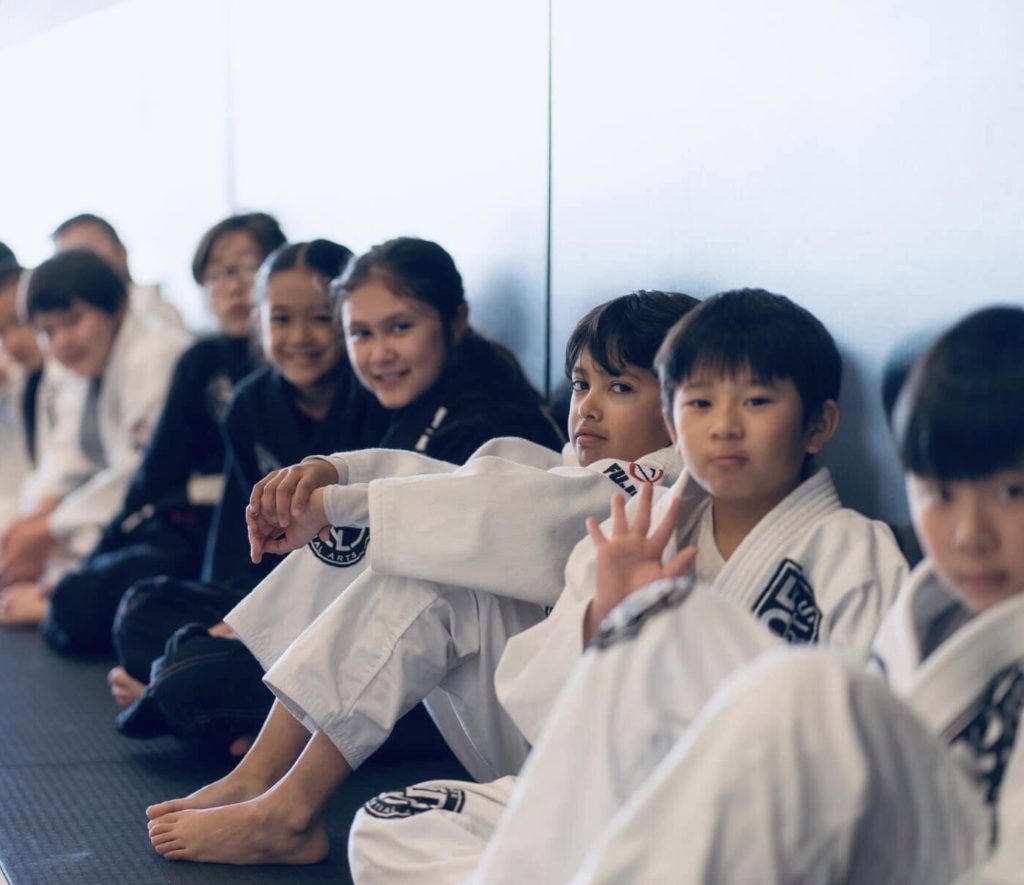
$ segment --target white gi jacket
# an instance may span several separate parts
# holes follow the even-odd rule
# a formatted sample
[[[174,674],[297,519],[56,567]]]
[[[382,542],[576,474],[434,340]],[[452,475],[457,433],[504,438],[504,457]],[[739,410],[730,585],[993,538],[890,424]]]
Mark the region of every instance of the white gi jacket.
[[[325,731],[354,767],[379,746],[399,715],[425,698],[439,728],[468,769],[487,779],[519,769],[527,746],[494,697],[493,672],[508,637],[543,619],[542,601],[555,598],[554,590],[538,583],[559,580],[569,551],[585,531],[585,516],[608,513],[612,493],[620,481],[636,492],[636,483],[621,480],[630,471],[653,480],[678,474],[679,458],[670,447],[631,465],[610,461],[583,468],[563,464],[562,456],[522,440],[508,438],[488,442],[459,469],[406,452],[380,450],[335,460],[344,479],[362,479],[373,470],[437,469],[433,475],[375,480],[369,483],[369,540],[363,527],[333,529],[330,556],[321,541],[294,553],[225,618],[268,671],[264,680],[291,712],[310,727]],[[404,563],[420,574],[415,577],[392,573]],[[378,545],[386,548],[380,572],[373,552]],[[373,568],[366,570],[366,546]]]
[[[374,449],[328,456],[349,492],[354,484],[366,484],[365,524],[352,526],[348,514],[333,512],[329,494],[324,494],[328,517],[339,522],[328,545],[337,551],[326,555],[319,540],[292,553],[225,618],[267,670],[290,644],[368,565],[374,572],[460,586],[544,605],[553,605],[563,581],[566,557],[584,534],[586,516],[608,512],[615,485],[634,495],[638,482],[630,478],[630,470],[655,482],[673,482],[682,467],[676,451],[669,446],[632,464],[607,458],[585,469],[577,465],[570,445],[560,454],[520,438],[498,438],[483,445],[462,467],[403,450]]]
[[[828,471],[823,467],[802,483],[759,522],[725,564],[710,588],[738,605],[749,610],[776,633],[794,642],[825,642],[863,660],[868,655],[872,637],[907,573],[907,565],[888,526],[841,506]],[[548,619],[511,640],[496,673],[498,697],[527,739],[533,744],[557,696],[582,653],[583,621],[595,588],[595,550],[589,538],[584,538],[571,553],[565,572],[565,589]],[[670,502],[669,494],[685,499],[677,533],[667,546],[663,559],[667,561],[682,547],[694,543],[701,518],[711,502],[704,490],[684,474],[669,491],[662,493],[653,507],[652,527]]]
[[[20,492],[23,484],[31,472],[31,465],[26,445],[25,430],[21,412],[24,372],[19,365],[5,359],[2,363],[2,369],[5,379],[0,389],[0,532],[4,531],[10,522],[18,515],[20,508]]]
[[[158,322],[173,329],[184,330],[185,326],[181,314],[175,306],[163,297],[160,286],[153,284],[140,284],[132,281],[128,288],[129,303],[134,313],[149,320]]]
[[[562,874],[577,867],[593,836],[661,760],[726,677],[766,651],[783,645],[779,635],[804,642],[825,639],[864,660],[872,635],[907,571],[889,528],[841,507],[827,471],[821,470],[800,485],[752,530],[710,585],[688,595],[656,583],[633,594],[609,616],[594,643],[604,646],[644,628],[633,642],[587,655],[581,664],[583,619],[595,586],[595,549],[587,537],[574,549],[565,570],[566,588],[549,619],[509,640],[496,675],[497,696],[534,749],[523,772],[531,789],[517,788],[512,824],[501,833],[500,853],[483,866],[474,881],[566,881]],[[350,837],[350,859],[361,883],[388,882],[400,871],[438,882],[460,881],[473,857],[481,855],[501,797],[511,787],[507,779],[482,792],[469,784],[429,783],[436,795],[462,796],[459,815],[379,813],[370,802],[356,818]],[[710,502],[703,490],[681,478],[670,492],[685,497],[678,530],[664,557],[693,541]],[[655,506],[652,527],[669,504],[669,493],[662,493]],[[402,804],[401,796],[381,801]]]
[[[724,610],[708,620],[704,640],[681,631],[676,655],[664,646],[667,682],[681,678],[675,658],[694,658],[685,668],[711,701],[655,767],[646,759],[655,752],[657,728],[625,709],[653,666],[642,669],[645,645],[658,644],[667,622],[685,617],[700,593],[653,614],[636,641],[592,653],[574,679],[573,716],[561,704],[528,765],[477,875],[482,882],[516,881],[498,871],[510,869],[537,881],[607,883],[634,881],[815,881],[931,883],[1018,881],[1024,857],[1021,837],[1024,814],[1024,777],[1019,727],[1024,697],[1024,593],[973,618],[925,563],[916,570],[878,632],[872,666],[888,678],[891,693],[875,678],[843,665],[834,654],[780,650],[759,656],[718,688],[701,673],[723,672],[743,659],[732,652],[756,637]],[[564,790],[566,739],[600,721],[604,708],[617,710],[618,743],[585,767],[592,778],[579,797],[585,808],[572,816],[545,820],[544,792]],[[696,693],[696,685],[686,684],[682,697]],[[604,734],[592,743],[609,744]]]
[[[1024,733],[1020,730],[1024,703],[1024,591],[973,617],[935,574],[928,560],[919,565],[878,634],[873,657],[895,694],[902,697],[929,729],[951,747],[953,758],[969,772],[995,815],[996,848],[993,857],[976,874],[982,882],[1016,882],[1024,869]],[[955,630],[944,639],[935,629],[941,621]],[[940,643],[928,654],[930,635]]]
[[[118,332],[102,380],[98,404],[99,427],[104,463],[92,466],[92,471],[85,482],[76,486],[67,479],[78,475],[84,458],[79,441],[81,406],[78,425],[72,428],[64,421],[60,445],[51,454],[57,463],[47,469],[56,487],[69,484],[73,487],[49,517],[50,531],[66,551],[78,556],[88,555],[105,526],[120,510],[129,484],[163,406],[172,373],[178,358],[191,341],[188,333],[138,315],[129,308]],[[84,403],[89,380],[75,376],[67,381],[78,388],[78,403]],[[65,437],[74,434],[74,443]]]

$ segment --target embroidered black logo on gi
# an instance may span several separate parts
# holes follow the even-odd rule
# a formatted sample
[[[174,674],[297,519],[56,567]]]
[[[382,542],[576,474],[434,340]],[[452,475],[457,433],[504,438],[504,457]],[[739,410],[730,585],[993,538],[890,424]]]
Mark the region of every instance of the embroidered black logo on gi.
[[[630,483],[629,476],[624,468],[616,462],[608,466],[603,472],[606,475],[618,486],[631,496],[636,495],[637,491],[636,487]]]
[[[677,608],[691,594],[693,585],[689,578],[659,580],[631,594],[606,616],[599,630],[590,643],[592,647],[603,649],[636,636],[648,620],[662,612]]]
[[[816,603],[813,589],[807,580],[800,565],[789,559],[784,559],[754,606],[754,614],[772,631],[790,643],[813,643],[818,638],[822,614]]]
[[[309,548],[320,560],[337,567],[349,567],[361,561],[365,556],[369,541],[369,528],[331,526],[328,533],[328,540],[324,541],[318,536],[308,543]]]
[[[1001,670],[989,683],[983,693],[946,732],[954,752],[965,762],[985,791],[987,801],[993,804],[997,802],[1005,770],[1018,734],[1024,695],[1024,661],[1018,661]]]
[[[655,484],[659,482],[665,476],[665,471],[661,468],[654,465],[646,464],[639,462],[631,462],[628,468],[628,475],[637,481],[646,483]]]
[[[465,792],[456,788],[412,786],[401,790],[383,793],[372,799],[363,806],[366,812],[372,816],[383,819],[396,819],[407,818],[427,811],[440,810],[458,813],[463,809],[465,802]]]

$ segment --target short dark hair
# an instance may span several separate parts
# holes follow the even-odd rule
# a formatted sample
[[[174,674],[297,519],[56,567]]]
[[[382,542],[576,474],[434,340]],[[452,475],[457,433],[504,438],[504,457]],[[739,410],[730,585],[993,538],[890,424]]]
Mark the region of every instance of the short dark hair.
[[[19,278],[21,273],[21,268],[13,251],[4,243],[0,240],[0,286],[7,284],[10,280]]]
[[[59,224],[51,234],[51,240],[56,241],[73,227],[84,224],[94,225],[102,229],[117,245],[124,246],[116,230],[109,221],[93,213],[85,212],[69,218]]]
[[[682,293],[640,290],[603,303],[592,309],[577,323],[566,344],[564,369],[566,377],[570,378],[584,348],[588,350],[591,358],[606,372],[612,375],[620,375],[628,363],[653,372],[654,358],[667,333],[678,320],[699,303],[698,299]]]
[[[662,401],[666,414],[671,414],[675,388],[699,368],[730,376],[747,370],[761,383],[783,378],[792,380],[802,399],[804,426],[819,413],[826,401],[838,399],[842,373],[842,360],[831,334],[814,315],[788,298],[759,289],[742,289],[720,293],[707,299],[678,322],[666,338],[655,361],[661,383]]]
[[[125,282],[102,258],[89,251],[76,249],[60,253],[46,260],[35,269],[29,281],[26,302],[26,313],[31,320],[38,312],[69,309],[75,300],[80,300],[110,315],[116,314],[127,302],[127,290]]]
[[[353,252],[345,246],[326,239],[317,239],[312,241],[287,244],[274,251],[265,259],[257,278],[257,294],[260,301],[264,298],[267,281],[276,273],[297,268],[305,268],[321,276],[327,284],[341,275],[353,257]]]
[[[1014,306],[994,306],[972,313],[938,338],[915,365],[901,391],[893,412],[892,422],[898,453],[904,469],[917,475],[949,481],[975,479],[1024,463],[1024,381],[1024,309]]]
[[[397,295],[411,297],[431,305],[438,310],[445,333],[450,332],[460,307],[465,301],[463,281],[450,254],[435,242],[411,237],[399,237],[375,246],[356,260],[345,275],[335,282],[332,288],[344,298],[365,283],[376,278],[388,289]]]
[[[286,242],[286,238],[277,220],[271,215],[260,211],[233,215],[218,222],[204,233],[194,253],[192,264],[192,276],[199,285],[203,285],[205,273],[216,241],[223,235],[234,232],[245,232],[253,238],[260,250],[262,260]]]
[[[23,269],[14,261],[6,260],[8,261],[0,261],[0,288],[20,279]]]

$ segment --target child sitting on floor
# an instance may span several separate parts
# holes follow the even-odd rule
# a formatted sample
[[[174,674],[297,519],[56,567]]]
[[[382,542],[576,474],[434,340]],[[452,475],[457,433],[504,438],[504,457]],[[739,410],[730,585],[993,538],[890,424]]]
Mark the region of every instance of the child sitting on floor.
[[[889,527],[842,508],[827,470],[814,467],[813,458],[837,431],[841,361],[831,335],[815,317],[786,298],[757,290],[741,290],[715,295],[686,316],[667,337],[658,356],[663,406],[688,473],[658,501],[656,520],[667,548],[665,574],[681,574],[697,550],[693,563],[697,581],[731,602],[738,615],[755,626],[752,642],[721,649],[726,663],[778,642],[830,642],[862,658],[868,654],[870,640],[907,570]],[[508,779],[487,785],[431,783],[374,799],[357,817],[349,843],[356,880],[385,883],[401,871],[427,870],[449,882],[470,873],[514,783]],[[566,568],[567,586],[549,619],[510,641],[497,672],[498,695],[517,725],[532,745],[587,642],[622,597],[596,581],[596,546],[589,539],[576,547]],[[695,677],[672,679],[654,674],[620,711],[604,709],[610,735],[655,715],[680,694],[688,697]],[[600,765],[617,768],[616,756],[603,752],[604,742],[566,733],[553,774],[570,796],[572,778]],[[397,815],[388,811],[425,788],[450,797],[459,794],[459,814]],[[537,828],[558,828],[563,803],[548,801],[533,809]],[[596,799],[575,804],[574,817],[590,821],[608,812],[606,805]],[[644,751],[656,754],[659,740],[672,740],[684,721],[675,716]],[[566,691],[560,703],[588,704],[589,698]],[[460,845],[458,859],[450,864],[441,859],[454,843]],[[627,616],[618,632],[628,635],[638,625]],[[613,525],[625,521],[621,499],[616,505]],[[631,503],[645,510],[651,498],[646,493]],[[655,672],[664,663],[656,650],[649,662]]]
[[[944,334],[916,365],[897,403],[893,422],[915,529],[928,557],[912,574],[880,627],[867,673],[831,653],[775,650],[744,666],[726,685],[701,676],[722,668],[720,650],[751,644],[748,624],[702,591],[683,584],[644,588],[621,607],[641,616],[630,641],[598,643],[586,656],[538,745],[475,881],[619,882],[624,881],[909,883],[1016,882],[1024,859],[1024,742],[1019,737],[1024,688],[1024,425],[1018,405],[1024,397],[1024,311],[1014,306],[979,310]],[[652,717],[632,718],[631,693],[649,682],[651,644],[664,650],[658,677],[676,686],[682,673],[705,681],[705,697],[714,696],[681,740],[664,744],[650,765],[631,765],[651,743]],[[631,775],[611,783],[605,766],[588,768],[586,781],[576,781],[575,808],[586,807],[595,787],[609,813],[599,820],[562,814],[548,830],[534,813],[561,796],[562,783],[549,777],[566,765],[563,737],[583,730]],[[624,593],[658,562],[660,538],[629,563],[620,555],[631,531],[622,527],[603,547],[622,567],[600,572]],[[602,711],[616,708],[625,726],[610,740]],[[665,705],[660,717],[691,714]],[[702,639],[687,649],[687,639],[699,631]],[[667,595],[677,602],[650,607]],[[569,703],[570,693],[590,703]]]
[[[566,558],[583,531],[583,515],[607,512],[608,490],[621,486],[630,494],[645,484],[676,476],[679,470],[660,411],[653,357],[667,329],[696,302],[686,296],[641,292],[601,305],[579,323],[567,346],[566,371],[574,380],[574,405],[569,421],[574,466],[521,440],[497,440],[459,469],[434,463],[438,475],[375,480],[361,489],[351,485],[369,461],[427,463],[405,455],[361,454],[335,459],[351,483],[341,490],[367,498],[372,569],[346,584],[338,573],[303,583],[292,570],[272,588],[270,580],[226,619],[271,668],[266,680],[280,699],[250,754],[231,775],[190,797],[152,807],[151,837],[156,849],[169,858],[237,862],[313,862],[328,850],[319,815],[328,796],[379,744],[399,714],[425,697],[448,742],[475,777],[494,777],[518,770],[528,749],[493,697],[493,669],[508,636],[544,618],[544,605],[554,601]],[[288,638],[277,635],[297,597],[316,597],[328,578],[338,596],[286,652]],[[315,489],[309,506],[321,515],[288,521],[292,543],[300,544],[324,524],[323,499],[328,487]],[[438,568],[430,580],[393,573],[397,547],[411,546],[421,572],[426,561]],[[271,839],[251,821],[268,813],[279,820]],[[417,517],[436,520],[443,531],[416,533]],[[277,504],[260,509],[280,527]],[[308,523],[306,535],[293,535],[297,523]],[[286,488],[285,512],[291,514],[290,491]],[[296,831],[296,815],[307,819]]]

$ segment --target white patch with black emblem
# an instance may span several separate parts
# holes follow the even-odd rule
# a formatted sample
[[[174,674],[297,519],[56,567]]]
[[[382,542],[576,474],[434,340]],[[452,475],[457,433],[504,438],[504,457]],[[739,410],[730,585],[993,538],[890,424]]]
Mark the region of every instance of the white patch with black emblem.
[[[659,580],[631,594],[605,617],[598,632],[591,641],[590,646],[603,649],[632,638],[638,634],[646,622],[660,613],[678,608],[692,593],[693,583],[689,577]]]
[[[816,642],[818,638],[822,614],[816,603],[814,592],[798,562],[784,558],[754,606],[754,614],[774,633],[788,642],[803,644]]]
[[[343,526],[331,526],[328,532],[328,537],[326,541],[317,536],[308,545],[310,549],[321,561],[336,567],[349,567],[361,561],[365,556],[369,541],[369,529]]]
[[[420,787],[414,786],[400,790],[382,793],[364,804],[364,810],[371,816],[382,819],[405,819],[429,811],[439,810],[459,813],[465,805],[465,793],[462,789],[439,787]]]
[[[996,674],[981,695],[947,731],[946,735],[955,754],[962,759],[985,791],[987,801],[993,805],[997,802],[1005,771],[1018,736],[1022,709],[1024,705],[1024,661],[1017,661]]]

